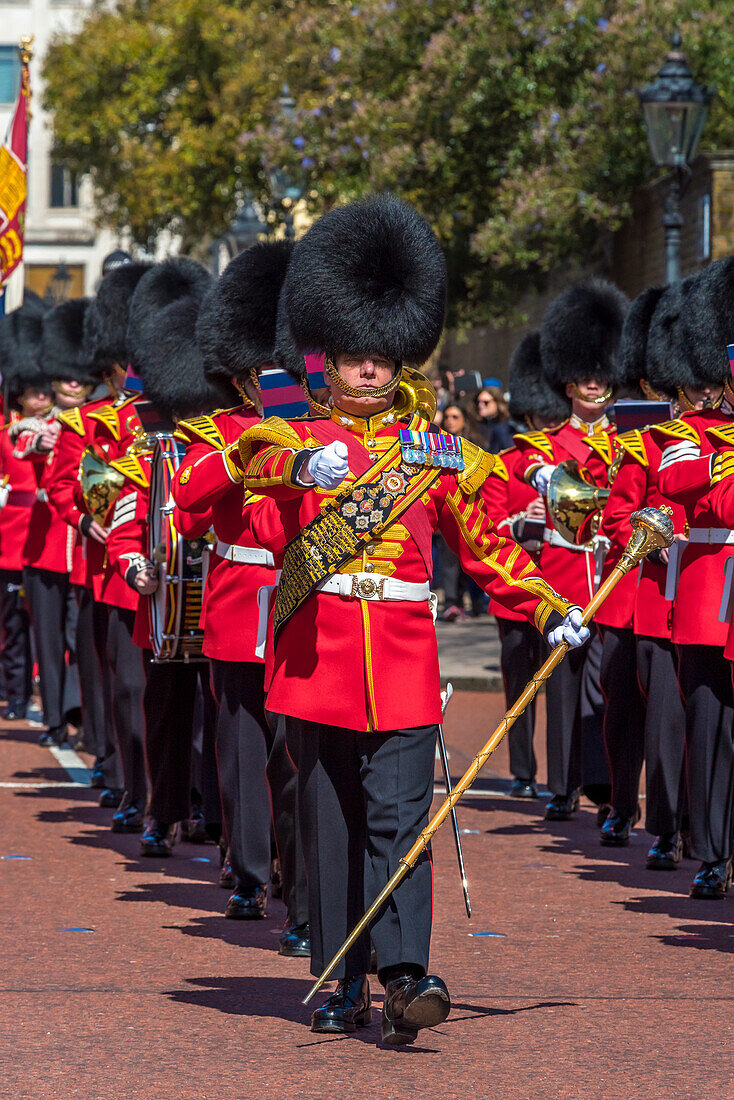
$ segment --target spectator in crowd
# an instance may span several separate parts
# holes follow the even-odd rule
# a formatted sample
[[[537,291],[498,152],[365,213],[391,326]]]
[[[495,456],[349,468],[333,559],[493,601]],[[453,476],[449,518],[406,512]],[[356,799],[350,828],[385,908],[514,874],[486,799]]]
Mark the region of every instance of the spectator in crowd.
[[[513,438],[516,428],[510,418],[508,406],[500,386],[485,386],[474,396],[474,403],[479,429],[483,437],[483,448],[492,453],[497,453],[513,445]]]

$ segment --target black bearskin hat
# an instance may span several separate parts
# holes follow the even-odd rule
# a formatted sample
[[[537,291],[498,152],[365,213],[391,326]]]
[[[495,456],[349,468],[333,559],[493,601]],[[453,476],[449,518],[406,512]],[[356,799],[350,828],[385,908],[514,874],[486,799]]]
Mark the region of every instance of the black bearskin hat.
[[[652,286],[645,290],[635,298],[629,309],[624,322],[619,351],[619,362],[627,387],[636,387],[640,380],[647,380],[647,352],[648,336],[655,311],[666,289],[664,286]]]
[[[566,419],[570,414],[571,408],[570,401],[551,387],[544,377],[540,352],[540,331],[536,330],[525,335],[514,351],[510,362],[509,375],[510,398],[509,405],[510,414],[514,419],[521,420],[534,413],[545,418],[561,420]]]
[[[276,321],[279,298],[293,249],[293,244],[287,241],[257,243],[233,259],[208,293],[201,307],[197,324],[197,339],[205,357],[207,374],[243,381],[251,372],[275,361]]]
[[[715,385],[733,381],[727,353],[727,345],[734,342],[734,256],[713,263],[692,278],[692,285],[681,306],[681,330],[686,341],[692,379],[690,384],[696,388],[711,384]]]
[[[125,251],[120,249],[116,249],[106,255],[102,262],[102,275],[104,279],[110,272],[128,264],[132,262],[132,257]]]
[[[693,287],[696,277],[690,276],[681,282],[670,285],[661,296],[652,316],[646,344],[647,376],[649,383],[656,392],[674,396],[679,387],[694,385],[689,346],[683,330],[681,314],[684,304]]]
[[[94,364],[84,345],[84,322],[91,303],[90,298],[79,298],[61,303],[44,316],[43,331],[39,360],[44,373],[53,380],[69,380],[91,385],[97,381]]]
[[[388,358],[418,366],[424,363],[436,348],[443,328],[446,299],[446,264],[438,240],[427,222],[408,204],[388,194],[379,194],[329,211],[313,225],[295,247],[283,289],[283,302],[297,352],[323,351],[332,356],[342,352],[357,354],[380,354]],[[305,376],[305,363],[299,368]]]
[[[541,352],[544,372],[551,385],[562,392],[567,384],[593,377],[599,378],[612,387],[620,386],[624,380],[618,358],[619,343],[628,303],[626,296],[613,284],[604,280],[593,279],[566,289],[547,308],[541,327]]]
[[[142,381],[144,394],[161,414],[170,420],[210,412],[215,408],[231,405],[231,387],[223,385],[218,386],[205,377],[204,359],[196,341],[196,324],[200,306],[212,284],[212,277],[201,264],[186,258],[173,258],[155,265],[142,276],[132,297],[126,339],[131,365]]]
[[[22,305],[0,320],[0,367],[5,388],[10,398],[16,398],[28,387],[50,388],[50,382],[43,373],[38,360],[43,330],[43,318],[49,308],[39,296],[26,288]]]
[[[127,361],[126,330],[132,296],[139,281],[152,265],[148,263],[129,262],[112,268],[99,285],[96,296],[86,314],[84,336],[86,353],[93,359],[98,370],[109,370],[115,363],[125,368]]]

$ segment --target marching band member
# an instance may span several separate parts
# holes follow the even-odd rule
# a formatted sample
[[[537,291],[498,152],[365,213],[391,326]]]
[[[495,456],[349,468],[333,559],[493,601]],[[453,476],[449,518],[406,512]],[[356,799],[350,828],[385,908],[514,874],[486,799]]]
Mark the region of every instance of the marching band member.
[[[690,821],[690,851],[702,863],[690,889],[691,898],[723,898],[731,879],[734,746],[731,739],[734,710],[730,667],[724,652],[728,636],[728,623],[720,617],[726,571],[734,554],[731,532],[712,508],[709,492],[717,432],[726,435],[734,421],[734,395],[726,348],[731,336],[732,304],[734,300],[734,259],[718,261],[676,288],[681,297],[678,340],[671,346],[666,365],[671,384],[677,387],[682,414],[678,419],[651,428],[663,451],[659,466],[658,484],[662,494],[685,508],[688,540],[679,558],[680,571],[673,609],[672,639],[678,649],[678,676],[686,714],[686,766]],[[673,557],[667,568],[675,575],[676,563]]]
[[[545,527],[545,504],[538,492],[514,474],[523,453],[515,447],[500,453],[482,489],[488,513],[499,533],[520,543],[536,559],[542,542],[534,531],[528,536],[531,522]],[[514,420],[527,423],[529,430],[538,431],[557,428],[570,415],[570,404],[566,398],[556,393],[543,378],[540,356],[540,333],[536,331],[526,335],[515,350],[510,363],[510,413]],[[526,618],[505,608],[493,598],[488,608],[497,620],[501,645],[501,668],[508,707],[515,701],[542,663],[544,656],[543,639]],[[514,797],[537,798],[536,777],[536,761],[533,745],[535,722],[535,699],[513,725],[508,736],[510,767],[514,780],[511,792]]]
[[[148,817],[141,839],[142,856],[171,856],[177,823],[190,818],[191,803],[194,706],[198,687],[204,696],[205,752],[214,739],[208,663],[152,662],[147,599],[158,587],[155,564],[148,557],[149,455],[128,455],[112,462],[113,467],[126,476],[126,483],[115,503],[107,541],[108,571],[126,584],[137,604],[132,638],[141,655],[145,651],[146,683],[143,702],[145,717],[145,755],[150,791],[146,812]],[[199,263],[178,257],[151,267],[140,280],[132,297],[126,338],[130,363],[142,381],[145,396],[172,428],[174,419],[195,415],[218,405],[228,393],[224,384],[217,387],[204,379],[202,356],[196,345],[195,328],[199,308],[213,279]]]
[[[116,265],[106,274],[85,317],[85,348],[110,387],[110,397],[93,400],[60,416],[61,427],[50,499],[61,518],[82,536],[85,570],[75,579],[84,592],[79,612],[86,626],[91,617],[95,646],[86,650],[81,668],[83,698],[98,700],[94,716],[101,780],[107,784],[100,797],[100,805],[117,807],[111,822],[114,832],[141,832],[147,789],[143,750],[143,710],[144,672],[139,648],[133,644],[132,637],[136,600],[122,580],[105,574],[105,546],[108,534],[109,512],[104,506],[96,519],[83,493],[79,475],[85,452],[106,464],[125,452],[140,425],[131,396],[124,391],[127,357],[125,334],[132,292],[150,265],[126,263]],[[93,600],[91,616],[88,601]]]
[[[638,574],[630,574],[635,584],[618,584],[617,619],[604,627],[603,687],[607,704],[605,739],[612,783],[612,811],[602,827],[602,844],[622,846],[629,842],[630,831],[639,814],[638,793],[643,759],[646,779],[646,831],[657,837],[646,857],[648,869],[673,870],[681,859],[682,846],[684,713],[679,693],[670,687],[676,683],[675,652],[671,641],[670,604],[665,601],[667,549],[647,557]],[[653,433],[648,428],[618,433],[614,443],[621,461],[604,512],[600,532],[610,540],[609,564],[616,563],[631,534],[630,515],[641,507],[672,506],[675,531],[683,532],[686,517],[682,507],[664,500],[656,482],[662,453]],[[665,361],[669,352],[669,320],[665,288],[652,286],[634,301],[625,321],[620,356],[630,386],[636,382],[648,398],[660,400],[664,390],[657,377],[657,364]]]
[[[446,281],[444,258],[431,228],[406,204],[384,194],[329,211],[296,244],[283,289],[283,305],[299,353],[323,349],[332,405],[323,418],[285,421],[270,417],[243,434],[239,446],[247,489],[275,500],[278,507],[253,510],[252,529],[261,545],[271,548],[281,573],[275,605],[273,668],[267,707],[284,717],[289,749],[299,768],[299,806],[308,877],[313,974],[319,974],[427,821],[432,795],[437,724],[442,720],[435,631],[429,603],[432,533],[439,528],[467,571],[488,592],[532,620],[553,644],[564,636],[574,646],[588,638],[580,613],[551,588],[522,549],[494,532],[479,491],[494,458],[473,445],[439,433],[398,394],[403,362],[424,363],[436,346],[443,327]],[[440,1023],[448,1015],[451,1000],[442,979],[427,974],[431,919],[431,864],[426,852],[371,926],[380,980],[386,988],[381,1035],[392,1045],[413,1042],[420,1028]],[[339,967],[337,991],[312,1016],[313,1031],[350,1032],[370,1019],[370,936],[357,940]]]
[[[265,915],[271,860],[271,818],[279,857],[287,919],[280,941],[280,954],[306,957],[309,952],[305,874],[296,825],[296,773],[282,737],[271,733],[265,716],[265,637],[269,600],[276,583],[273,554],[258,545],[247,527],[251,495],[244,492],[241,469],[231,456],[243,431],[261,421],[257,375],[263,367],[273,366],[278,298],[292,251],[290,242],[259,243],[234,259],[204,300],[196,328],[210,377],[225,378],[247,396],[241,406],[179,423],[176,435],[187,443],[186,455],[175,479],[173,494],[180,511],[180,529],[187,534],[187,523],[210,511],[216,537],[207,574],[202,619],[205,655],[211,659],[212,683],[219,706],[216,737],[221,796],[235,887],[224,916],[237,919],[258,919]]]
[[[23,305],[0,321],[0,356],[7,402],[0,431],[0,608],[2,631],[2,686],[7,702],[2,716],[10,720],[24,719],[31,694],[33,665],[30,642],[30,621],[23,594],[22,573],[24,548],[36,495],[36,483],[32,468],[15,457],[13,443],[8,433],[9,428],[22,416],[44,415],[52,405],[50,387],[36,363],[42,335],[42,319],[46,310],[40,299],[27,290]]]
[[[517,475],[545,497],[552,473],[561,461],[573,459],[588,470],[595,484],[603,487],[608,484],[608,470],[614,458],[612,439],[614,428],[606,414],[621,378],[616,355],[628,301],[614,285],[594,279],[563,292],[550,305],[542,322],[540,352],[546,382],[571,401],[571,417],[554,430],[523,432],[514,437],[522,456],[515,468]],[[570,655],[547,684],[546,699],[548,760],[548,785],[553,795],[544,813],[547,820],[568,820],[579,806],[579,787],[600,807],[599,815],[606,816],[609,793],[608,771],[603,746],[602,724],[604,705],[599,685],[601,638],[595,631],[591,645]],[[546,504],[546,528],[540,558],[541,569],[551,584],[560,585],[574,602],[584,607],[593,594],[595,582],[595,545],[591,542],[581,545],[570,543],[556,530]]]
[[[94,386],[93,367],[83,352],[83,325],[89,299],[75,299],[59,305],[44,317],[39,363],[50,380],[55,402],[46,416],[23,419],[11,429],[16,456],[32,465],[36,482],[36,500],[24,549],[24,584],[29,603],[39,670],[44,719],[48,729],[43,742],[57,744],[66,740],[68,719],[71,715],[79,725],[80,696],[76,657],[77,605],[71,582],[75,551],[75,534],[48,503],[60,430],[59,416],[66,410],[79,408]]]

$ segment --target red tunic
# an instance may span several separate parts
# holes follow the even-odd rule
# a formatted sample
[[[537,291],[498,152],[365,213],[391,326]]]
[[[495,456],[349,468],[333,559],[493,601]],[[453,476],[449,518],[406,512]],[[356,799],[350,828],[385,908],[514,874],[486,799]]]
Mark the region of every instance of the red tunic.
[[[21,418],[13,412],[9,422],[0,427],[0,481],[7,484],[10,490],[7,502],[0,512],[0,569],[10,571],[20,571],[24,564],[24,548],[30,526],[32,511],[36,502],[37,481],[32,465],[17,458],[7,428]]]
[[[590,435],[587,426],[575,416],[557,428],[541,432],[533,431],[517,435],[514,440],[521,455],[515,467],[515,476],[527,483],[534,472],[542,465],[556,465],[567,459],[575,459],[588,470],[595,484],[604,487],[608,486],[608,468],[614,458],[613,442],[614,428],[605,417]],[[546,540],[541,550],[540,564],[543,574],[551,585],[561,588],[572,602],[585,607],[593,595],[595,567],[593,549],[589,543],[584,547],[574,547],[562,543],[561,535],[554,529],[546,501]]]
[[[516,448],[510,448],[496,456],[493,467],[481,489],[487,512],[498,533],[509,538],[513,538],[512,529],[513,522],[522,515],[530,502],[539,498],[538,492],[525,482],[518,479],[515,475],[515,469],[521,458],[521,452]],[[526,621],[526,616],[508,610],[492,597],[487,610],[496,617],[518,621]]]
[[[123,454],[133,439],[135,429],[140,423],[134,408],[134,397],[121,397],[115,403],[106,398],[91,402],[79,409],[71,410],[61,416],[62,429],[57,448],[57,456],[50,495],[51,502],[64,521],[78,531],[80,518],[88,513],[79,482],[79,466],[85,446],[94,446],[102,458],[111,461]],[[72,580],[94,589],[95,598],[112,605],[134,610],[137,605],[137,597],[113,571],[105,569],[106,547],[95,540],[85,538],[83,542],[85,570],[72,576]]]
[[[707,429],[731,425],[732,418],[720,410],[705,410],[683,414],[679,419],[651,427],[651,432],[662,448],[657,485],[663,495],[683,507],[691,540],[682,552],[680,574],[673,611],[672,641],[678,644],[692,644],[725,647],[730,624],[720,620],[726,562],[734,555],[734,546],[714,540],[722,537],[722,524],[713,511],[708,500],[714,445],[707,433]]]
[[[14,455],[32,469],[36,484],[36,501],[32,511],[30,524],[23,550],[25,565],[51,572],[70,574],[73,568],[76,532],[63,521],[49,503],[49,494],[53,481],[53,471],[56,459],[55,449],[50,452],[40,452],[34,449],[38,430],[19,431],[15,440]],[[57,420],[56,415],[44,419],[49,424]]]
[[[720,437],[715,431],[709,437],[714,445],[721,448],[714,463],[710,489],[700,502],[700,506],[708,510],[724,528],[730,531],[734,529],[734,423],[723,428]],[[734,623],[730,619],[724,654],[730,660],[734,660]],[[730,576],[727,581],[730,594],[734,579]],[[728,567],[734,574],[734,563]],[[731,595],[725,602],[731,604]]]
[[[434,624],[428,601],[363,599],[313,590],[281,629],[276,640],[268,705],[274,712],[356,731],[393,730],[437,723],[441,720],[439,668]],[[463,473],[443,468],[431,485],[432,467],[414,467],[408,490],[413,500],[405,512],[379,534],[362,543],[360,552],[340,566],[340,574],[362,574],[427,586],[431,575],[431,538],[438,528],[466,571],[486,591],[542,629],[566,613],[569,604],[550,587],[520,546],[496,534],[479,491],[494,458],[463,440],[467,465]],[[257,504],[252,510],[252,530],[261,545],[271,549],[280,568],[286,546],[313,519],[336,493],[297,484],[291,475],[305,448],[317,448],[339,439],[348,446],[350,470],[345,485],[370,470],[374,483],[359,490],[358,501],[345,501],[357,530],[369,530],[370,516],[381,517],[391,472],[399,470],[404,460],[396,446],[400,426],[430,432],[430,424],[416,415],[399,421],[391,410],[366,420],[334,410],[331,419],[286,422],[270,417],[245,437],[252,451],[245,468],[245,486],[276,501],[278,510]]]
[[[261,421],[253,409],[237,408],[209,416],[202,416],[180,423],[175,435],[187,443],[186,455],[173,483],[173,495],[180,512],[176,524],[185,537],[196,537],[213,526],[216,537],[211,553],[203,599],[201,625],[205,632],[203,651],[209,657],[225,661],[264,662],[269,597],[277,583],[272,555],[258,546],[249,528],[252,494],[245,494],[241,466],[229,458],[231,449],[244,431]],[[246,556],[248,550],[254,557],[268,555],[271,564],[236,561],[237,556]]]
[[[124,585],[129,593],[136,612],[132,639],[135,644],[145,649],[151,649],[148,601],[125,581],[126,572],[134,565],[141,566],[148,561],[148,513],[149,493],[147,488],[128,482],[123,488],[116,502],[111,522],[106,546],[108,571],[119,585]],[[140,459],[140,466],[149,471],[150,460],[145,456]]]

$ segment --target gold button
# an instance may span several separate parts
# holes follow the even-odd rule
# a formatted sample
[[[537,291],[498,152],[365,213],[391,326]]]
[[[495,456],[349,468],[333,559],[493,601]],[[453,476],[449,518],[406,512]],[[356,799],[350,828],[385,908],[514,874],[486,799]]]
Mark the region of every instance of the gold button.
[[[375,567],[374,566],[371,562],[367,562],[364,568],[366,572],[373,572]]]
[[[376,544],[373,542],[368,542],[365,547],[366,552],[370,554],[374,552],[376,548]]]
[[[369,448],[374,448],[377,442],[373,439],[367,439],[366,442],[366,446]]]

